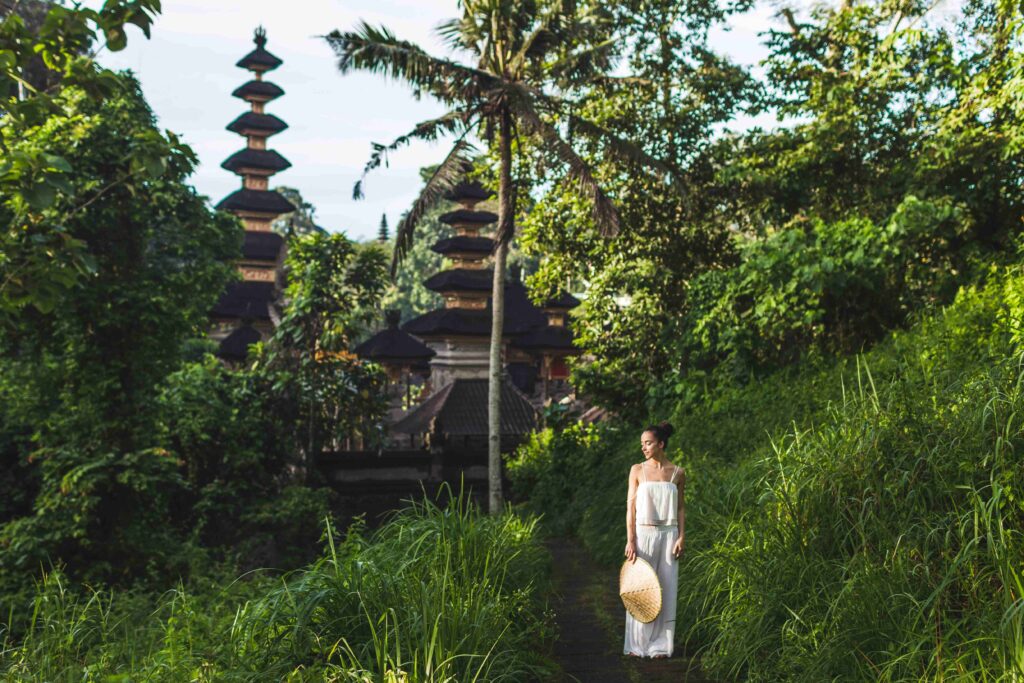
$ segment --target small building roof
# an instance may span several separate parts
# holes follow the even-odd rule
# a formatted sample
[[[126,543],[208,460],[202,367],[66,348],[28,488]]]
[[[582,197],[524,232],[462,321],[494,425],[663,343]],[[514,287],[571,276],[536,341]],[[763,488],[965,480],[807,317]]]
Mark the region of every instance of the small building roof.
[[[247,324],[243,324],[221,341],[216,355],[227,360],[238,361],[243,361],[247,358],[249,346],[262,340],[261,334],[254,328]]]
[[[267,51],[264,47],[267,41],[266,36],[266,31],[260,26],[254,32],[254,37],[253,41],[256,45],[256,49],[249,53],[236,63],[236,66],[254,71],[264,72],[272,70],[284,63],[279,58]]]
[[[543,305],[544,308],[561,308],[570,309],[579,305],[581,301],[568,292],[564,292],[552,299],[547,300]]]
[[[459,253],[473,253],[490,254],[494,245],[494,240],[488,237],[472,237],[463,235],[440,240],[431,247],[433,251],[440,254]]]
[[[245,230],[242,252],[244,259],[276,262],[284,244],[284,239],[279,234],[272,232]]]
[[[459,209],[442,215],[438,218],[442,223],[449,224],[472,224],[487,225],[498,221],[498,215],[492,212],[486,211],[472,211],[464,209]]]
[[[297,210],[287,199],[274,190],[256,190],[243,188],[234,192],[223,199],[216,205],[216,209],[230,211],[250,211],[277,215],[291,212]]]
[[[459,378],[440,389],[391,427],[391,432],[414,434],[430,432],[431,421],[436,419],[435,426],[442,434],[465,436],[488,435],[488,380]],[[516,436],[525,434],[535,429],[538,422],[537,411],[509,379],[501,381],[501,435]]]
[[[578,353],[579,349],[574,346],[572,332],[568,327],[553,325],[535,328],[512,341],[511,346],[534,352],[547,351],[562,351]]]
[[[249,148],[244,148],[230,156],[220,165],[226,170],[238,173],[243,169],[250,168],[263,169],[275,172],[279,172],[288,168],[293,165],[275,150],[264,150]]]
[[[491,197],[495,194],[486,188],[480,183],[476,181],[462,181],[456,185],[444,195],[446,199],[457,201],[463,200],[482,201]]]
[[[226,318],[235,318],[268,321],[270,317],[269,307],[274,295],[274,283],[257,281],[238,281],[229,283],[224,293],[211,311],[211,316]]]
[[[478,269],[454,268],[434,274],[423,283],[426,288],[436,292],[457,291],[492,291],[494,275],[491,268]]]
[[[272,82],[260,80],[251,80],[236,88],[232,93],[233,96],[249,101],[266,102],[278,98],[284,94],[284,90]]]
[[[504,292],[505,302],[505,328],[508,333],[513,334],[523,333],[533,328],[548,326],[547,316],[530,301],[524,284],[520,280],[516,279],[506,283]]]
[[[379,362],[388,362],[409,364],[428,359],[434,356],[436,352],[398,327],[400,311],[394,309],[387,311],[388,328],[376,334],[355,348],[355,353],[361,357]]]
[[[242,114],[226,126],[227,130],[243,135],[248,131],[255,131],[270,136],[285,130],[288,126],[283,120],[271,114],[261,114],[250,111]]]

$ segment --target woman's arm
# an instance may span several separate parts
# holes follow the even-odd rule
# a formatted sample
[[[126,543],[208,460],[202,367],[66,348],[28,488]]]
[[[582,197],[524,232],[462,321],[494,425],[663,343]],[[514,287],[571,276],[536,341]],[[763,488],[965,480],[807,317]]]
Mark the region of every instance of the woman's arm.
[[[636,464],[630,470],[628,481],[627,510],[626,516],[627,538],[624,554],[629,561],[634,561],[636,556],[636,540],[635,531],[636,527],[635,523],[636,513],[635,504],[639,479]]]
[[[685,471],[682,471],[680,479],[677,484],[678,490],[678,509],[677,513],[678,525],[678,538],[673,549],[674,555],[678,558],[684,552],[685,544],[685,486],[686,480],[685,475]]]

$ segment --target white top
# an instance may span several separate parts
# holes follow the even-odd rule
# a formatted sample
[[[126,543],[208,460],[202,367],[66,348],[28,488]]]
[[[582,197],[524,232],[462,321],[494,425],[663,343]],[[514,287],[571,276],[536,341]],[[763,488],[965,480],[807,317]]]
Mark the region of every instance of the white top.
[[[647,525],[674,525],[678,523],[678,490],[675,479],[679,467],[674,466],[673,474],[669,481],[647,481],[645,470],[641,464],[644,480],[638,484],[636,500],[636,523]]]

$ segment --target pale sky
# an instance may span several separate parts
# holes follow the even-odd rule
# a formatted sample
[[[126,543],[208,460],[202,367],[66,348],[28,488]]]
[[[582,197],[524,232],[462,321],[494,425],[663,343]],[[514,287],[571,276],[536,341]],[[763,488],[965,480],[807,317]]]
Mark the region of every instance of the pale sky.
[[[420,187],[419,167],[439,162],[447,151],[448,143],[415,144],[393,155],[391,165],[372,172],[364,186],[365,200],[352,200],[352,188],[375,142],[387,143],[410,130],[416,123],[443,113],[440,105],[429,99],[416,102],[407,86],[365,73],[339,75],[332,50],[319,35],[353,28],[360,19],[388,26],[400,38],[412,40],[435,54],[445,53],[433,30],[441,20],[456,16],[459,8],[453,0],[167,0],[148,40],[131,26],[127,49],[118,53],[100,53],[99,60],[110,68],[130,68],[139,76],[145,95],[161,127],[176,132],[196,151],[201,163],[191,182],[214,203],[241,186],[239,177],[219,167],[221,162],[244,145],[246,139],[224,129],[231,120],[248,109],[247,103],[229,94],[251,76],[234,64],[253,48],[252,31],[260,23],[267,29],[267,49],[284,62],[265,77],[284,89],[285,95],[267,105],[266,111],[283,119],[290,127],[267,142],[293,164],[291,168],[272,177],[270,184],[295,186],[315,207],[317,222],[332,232],[340,231],[357,240],[375,236],[383,212],[392,230]],[[744,64],[755,64],[766,55],[757,33],[777,24],[772,7],[762,1],[753,12],[733,18],[730,31],[716,30],[711,37],[712,47]]]

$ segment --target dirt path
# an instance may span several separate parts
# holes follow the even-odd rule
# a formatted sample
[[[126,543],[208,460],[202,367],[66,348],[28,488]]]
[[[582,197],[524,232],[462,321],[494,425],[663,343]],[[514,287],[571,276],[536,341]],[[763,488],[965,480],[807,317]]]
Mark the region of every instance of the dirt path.
[[[617,593],[617,573],[595,563],[575,539],[561,538],[550,540],[547,545],[553,557],[553,575],[556,594],[552,606],[557,616],[559,636],[554,649],[554,657],[564,672],[558,683],[663,683],[674,682],[703,683],[707,681],[701,674],[695,661],[683,656],[662,660],[628,658],[621,654],[624,624],[624,609]]]

